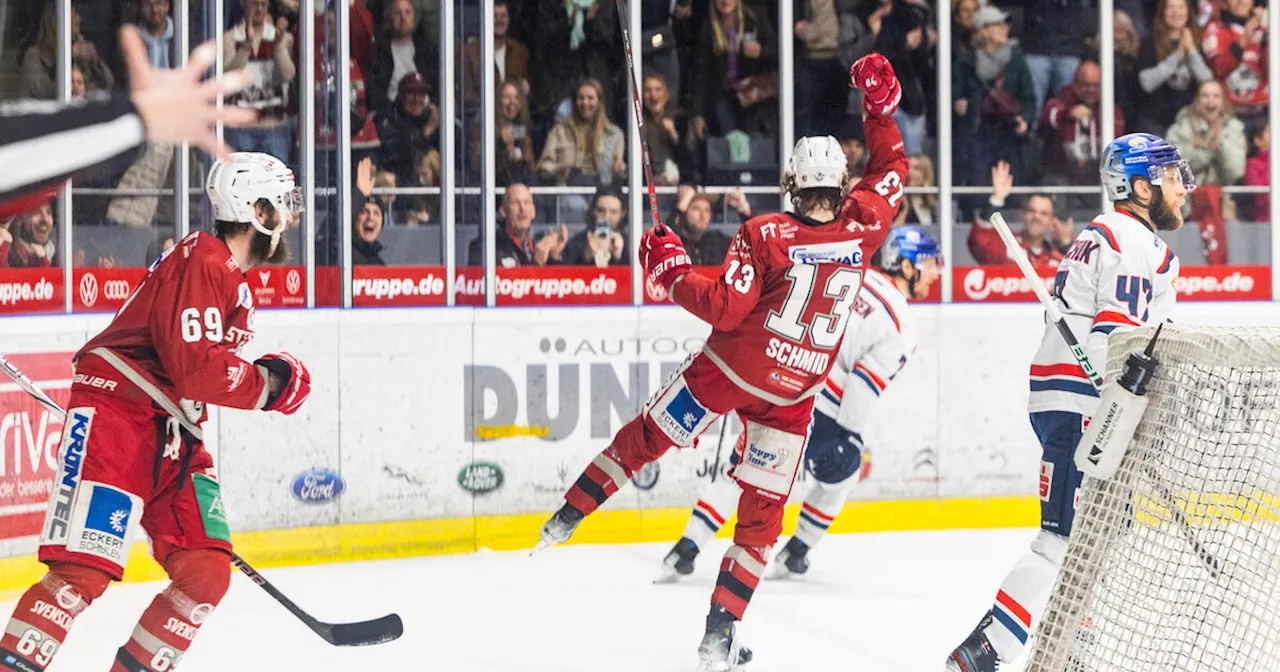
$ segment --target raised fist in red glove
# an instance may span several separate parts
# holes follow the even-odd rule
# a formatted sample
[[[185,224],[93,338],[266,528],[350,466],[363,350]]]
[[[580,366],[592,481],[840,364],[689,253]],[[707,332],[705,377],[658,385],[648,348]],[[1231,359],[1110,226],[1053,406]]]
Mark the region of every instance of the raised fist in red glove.
[[[310,394],[311,386],[309,372],[300,361],[288,353],[272,353],[257,360],[253,363],[264,368],[269,372],[267,403],[262,410],[277,411],[288,416],[295,413]]]
[[[640,242],[639,257],[649,282],[670,291],[672,285],[677,278],[692,270],[691,260],[679,237],[674,234],[669,227],[664,226],[659,229],[649,229],[643,234]]]
[[[877,53],[870,53],[854,63],[850,71],[851,87],[864,91],[863,107],[869,116],[890,116],[897,110],[901,97],[901,86],[888,59]]]

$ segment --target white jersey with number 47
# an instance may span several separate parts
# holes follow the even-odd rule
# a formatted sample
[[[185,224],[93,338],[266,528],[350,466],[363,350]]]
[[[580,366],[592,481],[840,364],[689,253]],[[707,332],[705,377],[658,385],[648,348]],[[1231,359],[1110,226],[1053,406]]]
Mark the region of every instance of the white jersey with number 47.
[[[1173,286],[1179,270],[1179,261],[1169,246],[1141,221],[1121,210],[1095,218],[1077,238],[1058,267],[1051,294],[1076,339],[1082,344],[1093,367],[1101,373],[1105,372],[1108,334],[1116,330],[1126,330],[1147,324],[1171,320],[1176,298]],[[1087,418],[1096,410],[1099,396],[1054,325],[1046,324],[1041,344],[1030,368],[1029,412],[1062,411],[1078,413]]]

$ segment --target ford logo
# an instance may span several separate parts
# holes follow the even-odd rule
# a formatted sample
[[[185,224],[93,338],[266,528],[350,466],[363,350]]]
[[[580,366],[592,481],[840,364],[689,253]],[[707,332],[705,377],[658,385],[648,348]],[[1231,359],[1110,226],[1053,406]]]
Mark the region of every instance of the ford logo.
[[[346,484],[339,474],[323,469],[315,469],[298,475],[293,481],[291,490],[295,498],[304,503],[311,504],[322,504],[336,499],[344,492]]]

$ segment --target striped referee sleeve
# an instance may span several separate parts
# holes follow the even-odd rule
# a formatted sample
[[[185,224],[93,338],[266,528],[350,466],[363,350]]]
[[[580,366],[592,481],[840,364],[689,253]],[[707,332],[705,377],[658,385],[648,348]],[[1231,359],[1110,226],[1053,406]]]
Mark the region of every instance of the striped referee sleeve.
[[[68,102],[40,101],[21,101],[0,105],[0,202],[16,198],[36,188],[62,181],[78,172],[98,166],[135,149],[145,141],[143,123],[127,93],[114,92],[109,95]]]

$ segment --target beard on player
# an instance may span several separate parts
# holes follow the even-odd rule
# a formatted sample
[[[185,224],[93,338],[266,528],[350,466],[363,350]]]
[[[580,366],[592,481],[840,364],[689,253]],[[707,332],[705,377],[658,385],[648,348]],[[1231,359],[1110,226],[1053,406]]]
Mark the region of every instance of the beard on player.
[[[1180,208],[1173,208],[1166,198],[1161,198],[1152,207],[1150,213],[1153,223],[1158,231],[1172,231],[1177,230],[1183,225],[1184,221]]]
[[[248,233],[252,235],[249,244],[250,261],[254,265],[277,265],[287,263],[291,257],[290,249],[282,230],[273,249],[273,236],[260,231],[251,224],[225,221],[216,221],[215,226],[217,236],[225,241]],[[273,230],[282,227],[281,214],[267,199],[259,199],[255,206],[263,220],[263,226]]]

